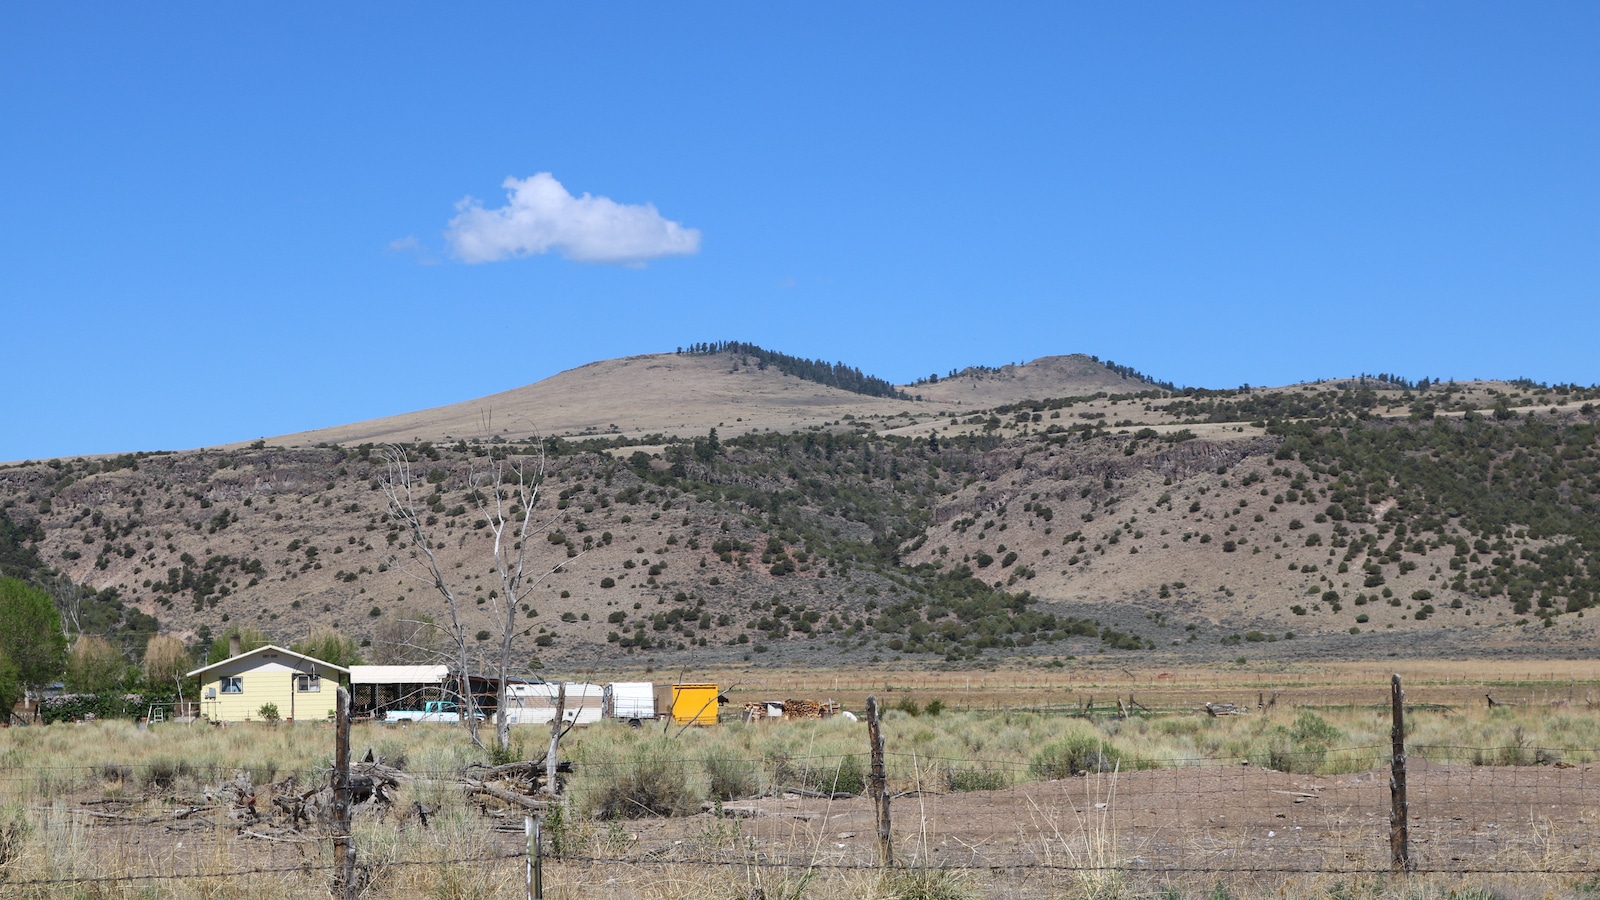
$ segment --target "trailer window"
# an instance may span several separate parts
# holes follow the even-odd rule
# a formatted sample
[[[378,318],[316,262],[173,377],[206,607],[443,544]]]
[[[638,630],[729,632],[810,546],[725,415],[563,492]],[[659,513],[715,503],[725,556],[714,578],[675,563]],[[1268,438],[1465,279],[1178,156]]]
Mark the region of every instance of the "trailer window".
[[[295,687],[298,692],[320,692],[320,676],[315,674],[300,674],[295,676]]]
[[[221,680],[221,692],[225,694],[236,693],[242,693],[242,676],[222,676]]]

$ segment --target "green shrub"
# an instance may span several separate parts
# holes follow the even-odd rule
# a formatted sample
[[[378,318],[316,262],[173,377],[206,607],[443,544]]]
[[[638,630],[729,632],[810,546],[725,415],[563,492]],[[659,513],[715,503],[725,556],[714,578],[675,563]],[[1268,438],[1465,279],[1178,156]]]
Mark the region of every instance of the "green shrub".
[[[685,764],[677,755],[679,744],[645,740],[635,745],[620,759],[601,769],[603,781],[589,786],[582,799],[589,812],[603,820],[629,819],[692,814],[698,811],[701,798],[690,781]]]
[[[1345,741],[1344,733],[1313,712],[1305,711],[1299,714],[1289,728],[1275,727],[1268,734],[1264,758],[1257,756],[1258,761],[1267,767],[1278,771],[1309,774],[1321,772],[1326,768],[1329,749]]]
[[[967,873],[935,868],[919,868],[900,870],[886,878],[884,885],[891,900],[975,900],[983,895],[971,889],[967,884],[968,878]]]
[[[708,791],[710,799],[721,801],[733,800],[754,795],[758,789],[756,766],[748,761],[713,749],[704,756],[703,765],[709,780]]]
[[[1068,736],[1043,747],[1030,759],[1030,769],[1034,775],[1046,779],[1057,779],[1070,777],[1078,772],[1103,772],[1118,768],[1122,760],[1120,752],[1105,742],[1104,737],[1091,733],[1081,733]]]
[[[944,772],[947,789],[952,793],[1001,790],[1009,787],[1009,777],[1003,769],[997,768],[992,769],[979,766],[952,765],[947,767]]]
[[[825,764],[809,770],[807,780],[816,790],[836,793],[865,794],[867,786],[867,775],[864,765],[859,757],[851,755],[844,757],[831,767]]]
[[[140,694],[66,694],[44,699],[40,704],[40,717],[45,724],[93,719],[133,719],[145,714],[148,704],[145,696]]]
[[[156,757],[145,768],[144,779],[145,789],[155,792],[167,791],[173,789],[179,779],[194,775],[194,769],[187,761],[168,757]]]

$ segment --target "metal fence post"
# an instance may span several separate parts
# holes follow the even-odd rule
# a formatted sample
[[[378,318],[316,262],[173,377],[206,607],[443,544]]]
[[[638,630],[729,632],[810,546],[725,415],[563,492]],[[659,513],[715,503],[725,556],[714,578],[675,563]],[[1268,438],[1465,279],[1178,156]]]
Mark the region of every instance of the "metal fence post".
[[[1390,834],[1391,868],[1397,872],[1409,871],[1412,867],[1409,852],[1408,807],[1406,769],[1404,706],[1404,694],[1400,675],[1394,674],[1391,681],[1392,705],[1392,754]]]

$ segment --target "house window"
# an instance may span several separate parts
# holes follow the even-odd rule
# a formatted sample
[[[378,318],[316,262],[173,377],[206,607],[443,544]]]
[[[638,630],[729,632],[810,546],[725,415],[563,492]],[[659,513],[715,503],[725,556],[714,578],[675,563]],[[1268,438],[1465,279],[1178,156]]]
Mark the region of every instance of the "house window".
[[[320,676],[315,674],[300,674],[295,676],[295,689],[299,692],[320,692]]]
[[[242,693],[242,676],[221,676],[221,692],[225,694],[235,693]]]

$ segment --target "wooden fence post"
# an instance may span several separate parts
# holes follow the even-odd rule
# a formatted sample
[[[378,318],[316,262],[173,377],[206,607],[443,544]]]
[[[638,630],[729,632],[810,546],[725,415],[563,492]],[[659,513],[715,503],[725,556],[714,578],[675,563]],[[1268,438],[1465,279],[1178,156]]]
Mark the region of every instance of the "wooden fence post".
[[[351,900],[356,896],[355,873],[355,853],[351,831],[350,748],[350,694],[343,685],[336,687],[335,756],[332,779],[335,870],[334,875],[334,895],[341,900]]]
[[[561,682],[558,688],[555,709],[551,724],[550,739],[545,762],[546,766],[546,780],[544,790],[551,795],[558,793],[556,781],[558,744],[562,729],[564,716],[565,682]]]
[[[544,896],[542,885],[542,848],[541,819],[528,814],[525,818],[525,834],[527,841],[527,852],[525,878],[525,900],[543,900]]]
[[[542,817],[535,819],[533,827],[534,851],[533,872],[534,900],[544,900],[542,873],[542,864],[543,850],[541,828],[542,830]]]
[[[1391,867],[1396,872],[1409,871],[1412,867],[1409,852],[1408,807],[1406,769],[1404,706],[1404,696],[1400,674],[1393,674],[1391,682],[1392,704],[1392,755],[1390,835]]]
[[[876,696],[868,696],[866,708],[871,755],[870,776],[870,789],[874,805],[878,837],[880,866],[893,866],[893,855],[890,810],[890,797],[886,779],[884,742],[880,722],[880,709]]]

